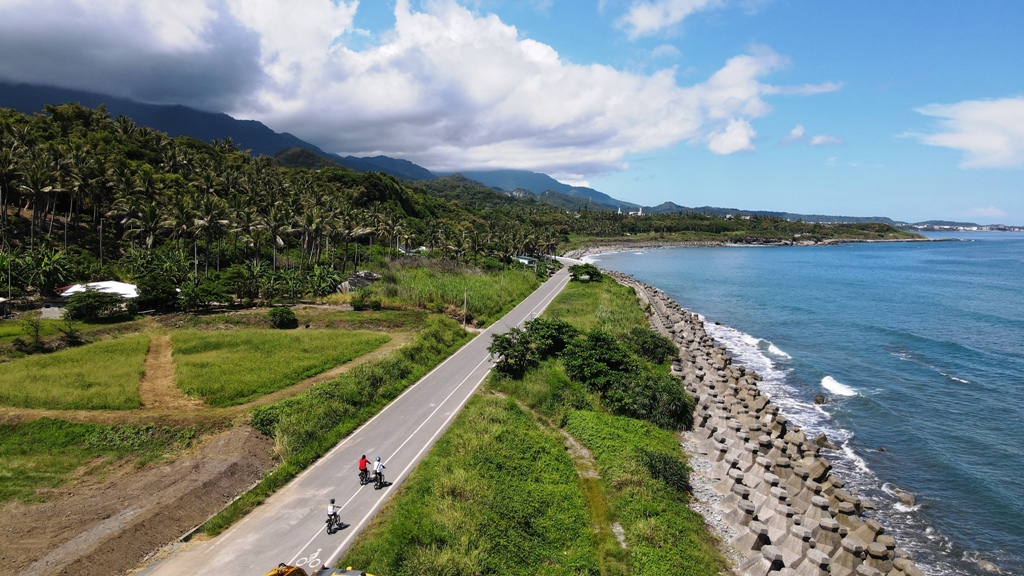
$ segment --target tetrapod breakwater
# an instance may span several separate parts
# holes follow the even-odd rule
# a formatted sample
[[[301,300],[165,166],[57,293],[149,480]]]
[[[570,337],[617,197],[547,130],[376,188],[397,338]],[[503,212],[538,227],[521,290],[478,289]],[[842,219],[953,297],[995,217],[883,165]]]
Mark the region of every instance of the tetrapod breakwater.
[[[701,319],[658,290],[619,272],[601,271],[635,289],[641,300],[648,302],[651,325],[680,348],[672,369],[696,400],[695,423],[685,442],[693,467],[698,470],[703,492],[695,491],[696,506],[722,540],[737,573],[751,575],[921,576],[925,575],[883,526],[865,514],[873,507],[837,476],[823,452],[834,448],[823,435],[812,439],[784,416],[758,388],[759,374],[733,363],[728,351],[706,333]]]

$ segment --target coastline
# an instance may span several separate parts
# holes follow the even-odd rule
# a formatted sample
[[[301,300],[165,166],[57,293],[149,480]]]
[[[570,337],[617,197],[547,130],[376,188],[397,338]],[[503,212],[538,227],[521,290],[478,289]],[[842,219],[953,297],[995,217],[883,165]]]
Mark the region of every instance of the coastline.
[[[588,256],[644,250],[679,248],[738,247],[780,247],[795,246],[799,247],[822,246],[832,246],[855,243],[892,243],[915,242],[939,242],[962,241],[958,238],[906,238],[902,239],[831,239],[819,242],[808,241],[794,242],[731,243],[718,241],[642,242],[633,243],[621,242],[615,242],[607,244],[590,245],[566,251],[560,255],[565,258],[580,260]]]
[[[602,270],[617,281],[634,289],[641,300],[649,304],[651,326],[674,342],[681,350],[671,369],[697,400],[694,430],[681,435],[681,444],[691,462],[692,509],[702,514],[709,529],[721,542],[723,551],[739,574],[760,574],[784,568],[797,569],[799,574],[880,574],[916,576],[923,573],[881,525],[863,515],[874,506],[863,500],[832,472],[831,464],[823,454],[834,448],[825,437],[809,439],[758,390],[759,375],[734,363],[723,347],[706,333],[701,318],[681,307],[657,288],[648,286],[622,273]],[[662,245],[631,246],[598,246],[580,252],[578,258],[617,251],[671,247]]]

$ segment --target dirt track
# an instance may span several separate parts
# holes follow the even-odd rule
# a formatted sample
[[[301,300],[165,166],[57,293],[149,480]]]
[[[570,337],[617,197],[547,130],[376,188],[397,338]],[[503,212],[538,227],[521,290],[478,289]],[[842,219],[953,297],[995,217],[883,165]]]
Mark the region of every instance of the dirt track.
[[[124,462],[101,474],[86,474],[46,493],[47,503],[27,505],[14,502],[0,506],[0,576],[40,576],[45,575],[106,576],[123,574],[137,566],[148,555],[181,537],[255,484],[276,464],[273,442],[245,424],[238,424],[204,439],[179,458],[140,469]],[[374,352],[251,403],[230,408],[212,409],[182,394],[176,387],[169,337],[154,333],[146,365],[146,375],[140,386],[143,409],[126,411],[69,411],[0,409],[0,422],[28,421],[43,416],[108,424],[134,422],[156,422],[179,425],[220,423],[219,429],[241,419],[251,407],[289,397],[335,377],[357,365],[380,357],[411,341],[410,333],[391,333],[392,340]]]

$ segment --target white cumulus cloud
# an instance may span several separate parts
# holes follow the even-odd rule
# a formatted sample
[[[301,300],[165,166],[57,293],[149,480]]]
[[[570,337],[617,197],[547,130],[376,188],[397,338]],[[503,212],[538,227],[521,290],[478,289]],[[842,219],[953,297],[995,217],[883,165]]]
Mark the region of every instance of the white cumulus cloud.
[[[987,100],[969,100],[947,105],[933,104],[919,108],[917,112],[937,119],[937,132],[930,134],[908,134],[925,144],[949,148],[963,152],[964,158],[960,165],[964,168],[1015,168],[1024,167],[1024,96],[1019,97]]]
[[[156,103],[178,103],[259,120],[278,131],[287,131],[334,153],[401,157],[438,171],[494,167],[530,169],[585,180],[603,172],[624,169],[626,156],[685,142],[723,155],[754,149],[754,121],[772,112],[766,98],[834,90],[836,85],[774,86],[764,79],[787,64],[783,56],[758,45],[730,59],[703,81],[682,85],[674,67],[648,73],[625,71],[607,65],[567,62],[550,46],[525,37],[497,16],[470,9],[453,0],[395,1],[395,28],[375,34],[373,45],[353,25],[360,4],[355,0],[188,0],[169,2],[153,0],[0,0],[0,79],[87,90]],[[670,18],[714,3],[645,3],[668,11]]]
[[[632,39],[656,34],[681,22],[687,17],[694,13],[718,7],[724,2],[720,0],[634,0],[626,14],[621,17],[618,23]]]
[[[845,143],[843,139],[835,136],[827,135],[816,135],[811,138],[808,143],[811,146],[822,146],[841,145]]]
[[[711,151],[717,154],[731,154],[742,151],[753,150],[752,138],[757,134],[747,120],[737,119],[732,121],[722,130],[709,136],[709,142],[708,146]]]

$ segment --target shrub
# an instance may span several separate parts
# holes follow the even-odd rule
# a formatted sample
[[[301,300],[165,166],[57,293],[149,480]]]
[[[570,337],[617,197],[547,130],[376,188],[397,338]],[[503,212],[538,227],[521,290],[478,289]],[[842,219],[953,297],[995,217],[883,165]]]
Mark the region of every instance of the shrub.
[[[662,428],[675,430],[692,428],[693,422],[694,400],[685,390],[678,379],[664,374],[648,373],[629,375],[619,373],[607,379],[608,386],[602,396],[603,401],[617,414],[648,421]]]
[[[128,314],[125,298],[116,293],[108,292],[87,288],[85,291],[72,295],[65,306],[64,317],[71,320],[99,320]]]
[[[525,327],[529,335],[529,341],[542,360],[559,354],[579,335],[579,331],[569,323],[558,319],[537,318],[525,323]]]
[[[135,281],[139,295],[137,300],[140,307],[162,311],[172,308],[178,297],[178,293],[175,283],[167,276],[157,273],[143,275]]]
[[[648,328],[639,326],[633,328],[625,335],[624,342],[631,351],[642,358],[654,364],[662,364],[667,359],[680,353],[677,346],[668,338]]]
[[[270,309],[268,313],[272,327],[278,329],[293,329],[298,327],[298,321],[292,309],[287,307],[282,306]]]
[[[661,480],[669,487],[681,494],[689,494],[692,490],[689,480],[689,470],[685,463],[681,461],[678,454],[649,450],[640,448],[638,459],[650,473],[652,477]]]
[[[494,335],[487,351],[499,358],[494,364],[495,371],[504,375],[520,379],[526,371],[537,364],[537,358],[530,343],[529,334],[525,329],[512,328],[505,333]]]
[[[603,277],[599,269],[592,264],[587,263],[569,266],[569,273],[572,281],[580,281],[601,282]]]
[[[368,310],[380,310],[382,306],[380,299],[365,296],[361,290],[353,295],[351,302],[353,309],[357,311]]]
[[[571,379],[585,384],[593,390],[603,394],[612,386],[615,379],[615,373],[628,372],[635,372],[639,369],[637,363],[625,348],[610,334],[601,330],[595,329],[576,339],[567,346],[562,357],[567,376]]]

